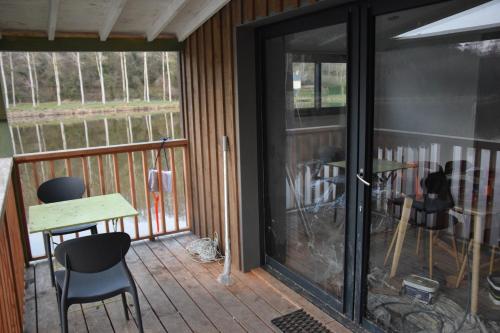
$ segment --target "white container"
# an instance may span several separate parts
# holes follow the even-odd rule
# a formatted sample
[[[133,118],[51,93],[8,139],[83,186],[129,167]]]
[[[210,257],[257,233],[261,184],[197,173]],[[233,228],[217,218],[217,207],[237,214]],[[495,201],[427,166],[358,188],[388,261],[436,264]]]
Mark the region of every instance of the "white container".
[[[434,299],[439,288],[439,282],[434,280],[413,274],[406,277],[403,281],[402,286],[402,290],[404,294],[421,302],[428,304]]]

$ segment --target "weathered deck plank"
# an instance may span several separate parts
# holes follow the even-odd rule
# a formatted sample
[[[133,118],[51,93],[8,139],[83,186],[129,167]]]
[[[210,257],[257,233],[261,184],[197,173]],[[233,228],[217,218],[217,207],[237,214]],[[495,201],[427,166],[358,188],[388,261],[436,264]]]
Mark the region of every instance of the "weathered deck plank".
[[[264,270],[257,270],[250,273],[233,272],[233,285],[225,287],[215,281],[222,270],[222,265],[215,263],[202,265],[192,260],[185,252],[185,246],[195,238],[191,234],[174,237],[166,237],[154,242],[147,241],[134,243],[127,256],[127,261],[137,285],[142,316],[145,332],[280,332],[270,323],[271,319],[302,307],[335,332],[348,332],[343,327],[299,295],[274,278]],[[25,332],[56,332],[60,331],[55,291],[50,284],[49,272],[47,262],[38,262],[26,269],[26,299]],[[70,307],[68,318],[70,332],[138,332],[133,300],[128,294],[127,298],[130,320],[126,321],[121,301],[119,296],[105,301]]]
[[[169,238],[162,241],[167,246],[170,251],[196,278],[209,292],[232,316],[238,320],[247,331],[252,332],[271,332],[271,329],[254,314],[248,307],[232,294],[230,290],[218,283],[205,267],[193,261],[186,252],[184,247],[173,238]]]

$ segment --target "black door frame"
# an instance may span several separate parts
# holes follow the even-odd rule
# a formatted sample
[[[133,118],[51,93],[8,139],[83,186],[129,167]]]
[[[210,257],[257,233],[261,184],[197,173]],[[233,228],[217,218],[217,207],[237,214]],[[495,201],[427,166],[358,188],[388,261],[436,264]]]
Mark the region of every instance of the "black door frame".
[[[363,328],[376,332],[383,331],[364,316],[366,305],[366,273],[368,269],[370,241],[369,237],[370,205],[371,189],[356,180],[356,171],[363,169],[365,179],[372,179],[372,149],[374,97],[375,16],[453,0],[359,0],[355,1],[325,0],[315,5],[309,6],[238,26],[235,33],[236,57],[237,108],[238,144],[239,148],[240,218],[241,264],[244,272],[262,265],[293,288],[297,289],[334,318],[355,331]],[[348,10],[348,24],[350,76],[349,117],[348,124],[357,128],[349,128],[348,144],[349,148],[346,192],[350,206],[347,210],[347,218],[351,223],[346,223],[345,281],[343,302],[310,292],[311,283],[286,269],[265,255],[265,216],[263,196],[264,192],[262,159],[263,155],[263,121],[261,112],[263,108],[262,65],[260,61],[262,54],[263,31],[272,26],[279,35],[309,29],[305,26],[295,27],[292,19],[299,17],[313,17],[329,10]]]
[[[347,102],[347,134],[347,154],[348,166],[357,161],[357,105],[358,97],[357,93],[358,63],[356,55],[358,54],[357,30],[358,26],[357,17],[357,7],[349,5],[335,7],[264,27],[257,30],[257,45],[264,45],[265,41],[271,38],[308,30],[344,23],[347,25]],[[330,312],[336,311],[341,313],[350,314],[353,304],[352,293],[354,272],[353,258],[355,249],[347,244],[354,244],[355,233],[353,229],[354,223],[345,222],[345,226],[344,283],[344,292],[341,300],[322,290],[312,283],[287,268],[266,254],[264,245],[264,264],[269,268],[278,272],[306,291],[309,298],[318,304],[322,304],[324,309]],[[263,222],[269,221],[268,212],[266,208],[267,203],[264,199],[264,193],[267,193],[265,169],[265,147],[266,133],[262,131],[260,137],[260,148],[261,156],[259,160],[261,173],[260,184],[262,190],[260,200],[260,204],[262,211]],[[356,182],[355,173],[351,172],[350,168],[346,168],[346,175],[347,182],[346,191],[347,201],[346,212],[352,212],[352,203],[355,203],[356,193],[350,190]],[[264,77],[264,47],[258,49],[258,66],[260,70],[257,75],[257,82],[261,82],[260,89],[262,97],[266,88],[266,81]],[[266,124],[263,115],[265,107],[264,99],[260,102],[260,127],[265,128]],[[348,213],[345,220],[350,221],[356,214]]]

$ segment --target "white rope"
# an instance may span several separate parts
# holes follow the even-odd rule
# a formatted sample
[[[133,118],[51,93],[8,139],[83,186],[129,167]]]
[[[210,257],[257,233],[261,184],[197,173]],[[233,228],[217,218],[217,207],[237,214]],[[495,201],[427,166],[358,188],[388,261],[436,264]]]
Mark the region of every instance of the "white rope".
[[[218,243],[218,234],[214,232],[214,239],[207,238],[203,238],[199,239],[193,241],[187,245],[186,250],[193,260],[197,262],[202,263],[217,262],[225,258],[224,257],[219,250]]]

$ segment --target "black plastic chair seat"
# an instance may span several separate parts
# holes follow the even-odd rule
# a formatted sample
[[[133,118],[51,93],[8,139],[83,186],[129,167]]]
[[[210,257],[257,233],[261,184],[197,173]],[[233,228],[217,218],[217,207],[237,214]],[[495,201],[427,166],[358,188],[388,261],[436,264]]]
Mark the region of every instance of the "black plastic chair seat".
[[[130,288],[130,284],[126,274],[121,263],[120,263],[107,270],[97,273],[82,273],[72,271],[70,277],[67,297],[70,302],[83,303],[96,301],[115,296]],[[63,288],[66,270],[55,271],[56,282],[62,288]]]
[[[82,232],[90,229],[96,226],[95,222],[90,224],[85,224],[74,226],[63,228],[51,230],[51,232],[52,236],[56,236],[69,234],[78,232]]]

